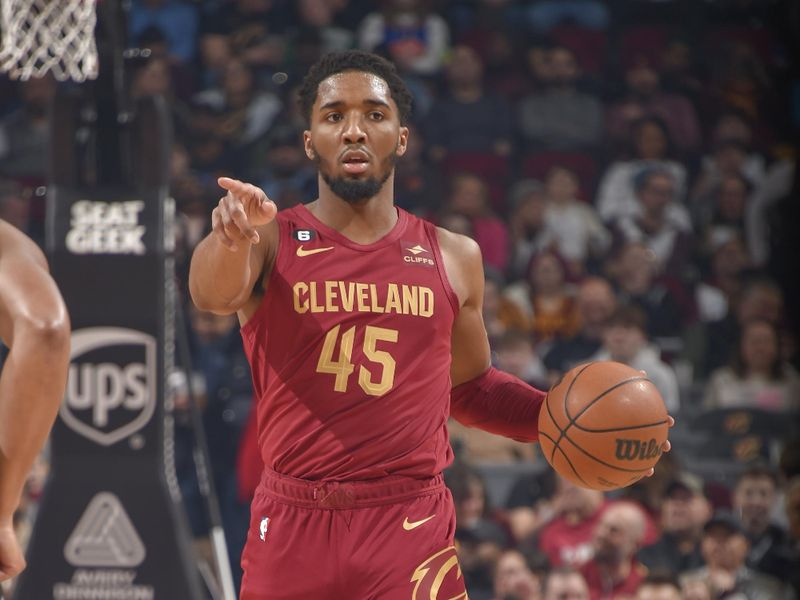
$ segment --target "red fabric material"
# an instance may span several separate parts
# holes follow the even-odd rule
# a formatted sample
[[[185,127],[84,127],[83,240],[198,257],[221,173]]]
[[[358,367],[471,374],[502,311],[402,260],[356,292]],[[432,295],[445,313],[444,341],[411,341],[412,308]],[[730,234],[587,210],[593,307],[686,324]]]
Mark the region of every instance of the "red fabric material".
[[[250,526],[241,562],[243,570],[241,600],[362,599],[398,600],[465,597],[464,578],[458,566],[454,540],[455,512],[451,495],[447,489],[420,492],[418,496],[388,504],[351,509],[326,507],[321,495],[320,508],[309,508],[276,496],[262,485],[252,502]],[[368,491],[369,485],[354,484],[355,493]],[[376,486],[384,487],[387,482],[377,479]]]
[[[536,389],[516,377],[492,367],[479,377],[459,385],[451,391],[451,416],[464,425],[507,437],[523,442],[538,441],[538,419],[541,406],[546,396],[545,392]]]
[[[317,219],[304,204],[278,212],[279,239],[278,252],[261,305],[240,331],[250,364],[257,401],[258,443],[265,468],[299,479],[349,481],[374,479],[392,475],[425,479],[439,473],[453,460],[446,429],[450,396],[451,331],[459,303],[446,275],[434,226],[400,209],[395,227],[375,243],[359,245]]]

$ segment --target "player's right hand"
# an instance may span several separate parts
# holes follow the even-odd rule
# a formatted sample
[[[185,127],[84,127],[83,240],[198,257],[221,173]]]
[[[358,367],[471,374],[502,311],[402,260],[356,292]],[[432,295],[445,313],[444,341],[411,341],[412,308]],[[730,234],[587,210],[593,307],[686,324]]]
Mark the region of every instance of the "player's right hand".
[[[26,564],[24,557],[17,540],[12,524],[0,525],[0,583],[17,575],[25,568]]]
[[[219,177],[218,184],[227,191],[212,212],[212,232],[225,247],[232,251],[238,250],[238,242],[246,241],[252,244],[257,244],[261,238],[255,228],[273,221],[277,213],[277,207],[260,188],[228,177]]]

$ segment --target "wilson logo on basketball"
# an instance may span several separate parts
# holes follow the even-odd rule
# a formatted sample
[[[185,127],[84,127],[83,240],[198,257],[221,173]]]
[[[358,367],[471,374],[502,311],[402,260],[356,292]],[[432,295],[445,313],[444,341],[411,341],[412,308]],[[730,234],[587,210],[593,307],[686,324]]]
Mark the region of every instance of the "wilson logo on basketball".
[[[616,439],[616,448],[615,455],[618,460],[626,460],[630,461],[637,460],[644,460],[657,457],[661,452],[660,444],[654,439],[647,440],[629,439]]]

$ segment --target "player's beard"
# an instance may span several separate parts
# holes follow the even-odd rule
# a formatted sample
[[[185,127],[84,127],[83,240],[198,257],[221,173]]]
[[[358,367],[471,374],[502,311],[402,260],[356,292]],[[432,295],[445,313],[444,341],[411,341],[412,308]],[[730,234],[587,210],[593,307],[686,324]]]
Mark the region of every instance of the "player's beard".
[[[364,202],[377,195],[391,175],[395,167],[396,157],[396,147],[381,163],[382,171],[378,177],[370,177],[363,179],[353,179],[345,177],[335,177],[325,172],[322,168],[319,153],[315,152],[314,161],[320,174],[327,185],[336,196],[351,204],[356,204]]]

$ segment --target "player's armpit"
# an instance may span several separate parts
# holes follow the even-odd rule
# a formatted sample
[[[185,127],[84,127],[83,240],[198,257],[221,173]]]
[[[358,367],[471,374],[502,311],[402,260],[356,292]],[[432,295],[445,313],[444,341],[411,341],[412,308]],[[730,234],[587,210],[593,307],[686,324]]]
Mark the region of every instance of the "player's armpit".
[[[545,392],[536,389],[516,377],[491,367],[478,377],[455,387],[451,393],[451,416],[464,425],[477,428],[523,442],[532,442],[538,440],[538,419],[541,406],[546,396]]]

